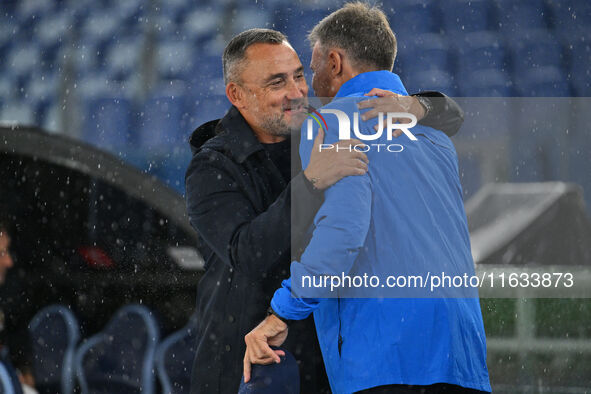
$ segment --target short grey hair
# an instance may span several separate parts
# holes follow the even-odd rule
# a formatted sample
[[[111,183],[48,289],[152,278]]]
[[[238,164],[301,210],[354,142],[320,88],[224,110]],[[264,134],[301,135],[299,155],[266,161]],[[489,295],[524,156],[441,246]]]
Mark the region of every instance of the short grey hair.
[[[232,38],[225,48],[222,58],[224,83],[227,84],[230,82],[239,82],[240,67],[245,59],[245,51],[252,45],[259,43],[276,44],[280,44],[287,41],[287,37],[279,31],[269,29],[257,28],[244,31]]]
[[[318,42],[323,48],[337,47],[343,49],[350,58],[354,66],[364,68],[369,68],[373,70],[392,70],[397,51],[397,45],[396,38],[383,11],[377,7],[360,2],[346,3],[342,8],[332,13],[323,19],[313,28],[308,37],[312,47]]]

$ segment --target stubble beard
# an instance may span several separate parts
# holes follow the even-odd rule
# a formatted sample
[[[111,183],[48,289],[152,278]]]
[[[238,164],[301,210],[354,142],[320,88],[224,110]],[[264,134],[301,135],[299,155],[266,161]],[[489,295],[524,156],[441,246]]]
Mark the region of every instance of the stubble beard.
[[[262,128],[267,131],[268,135],[279,136],[289,136],[299,131],[306,117],[307,116],[303,113],[300,115],[294,116],[291,124],[286,120],[284,114],[283,113],[279,114],[274,114],[270,116],[266,116],[263,120],[261,124]]]

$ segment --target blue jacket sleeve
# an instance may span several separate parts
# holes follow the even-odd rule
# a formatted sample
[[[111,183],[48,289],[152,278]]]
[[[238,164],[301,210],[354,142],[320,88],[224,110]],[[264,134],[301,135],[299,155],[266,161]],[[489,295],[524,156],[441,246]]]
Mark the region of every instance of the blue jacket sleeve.
[[[362,176],[351,176],[344,178],[325,191],[325,200],[314,219],[315,228],[311,240],[299,261],[293,261],[291,265],[291,278],[282,282],[282,287],[275,292],[271,305],[277,314],[287,319],[298,320],[306,318],[317,306],[321,298],[329,296],[330,288],[314,288],[314,298],[303,298],[300,291],[304,290],[310,295],[310,289],[305,289],[302,285],[304,279],[328,275],[348,274],[364,244],[370,226],[372,191],[370,175],[366,174]],[[303,164],[307,165],[314,142],[306,138],[306,133],[302,131],[302,139],[300,147]],[[335,144],[338,140],[338,123],[328,123],[328,131],[325,136],[325,144]]]

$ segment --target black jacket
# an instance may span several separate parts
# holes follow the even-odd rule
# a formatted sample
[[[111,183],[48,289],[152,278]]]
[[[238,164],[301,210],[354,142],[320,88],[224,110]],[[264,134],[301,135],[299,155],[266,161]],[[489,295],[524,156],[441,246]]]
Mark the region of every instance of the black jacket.
[[[300,161],[291,164],[295,174],[288,185],[236,107],[232,107],[221,121],[213,121],[200,126],[192,135],[190,141],[193,157],[186,174],[186,194],[190,221],[204,242],[200,249],[206,261],[205,273],[199,284],[197,295],[198,331],[198,344],[192,374],[191,393],[236,393],[242,376],[242,361],[245,349],[244,336],[262,320],[275,290],[280,287],[281,280],[288,277],[291,257],[292,235],[305,234],[323,200],[322,194],[314,191],[298,166]],[[284,347],[291,351],[300,363],[301,393],[329,391],[313,323],[311,318],[290,324],[290,333]],[[456,133],[464,118],[461,110],[452,99],[437,100],[431,114],[420,123],[431,126],[435,121],[449,136]],[[297,146],[292,146],[292,157],[297,157]],[[293,239],[294,246],[302,241]],[[441,110],[448,110],[442,116]]]

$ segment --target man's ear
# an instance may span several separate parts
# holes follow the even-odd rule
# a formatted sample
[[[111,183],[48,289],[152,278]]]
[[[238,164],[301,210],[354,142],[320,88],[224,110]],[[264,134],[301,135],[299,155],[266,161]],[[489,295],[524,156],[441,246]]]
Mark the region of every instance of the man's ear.
[[[331,75],[333,78],[341,75],[343,71],[343,54],[339,51],[335,49],[330,49],[328,55],[328,59],[330,70]]]
[[[244,93],[241,86],[240,86],[234,82],[229,82],[226,86],[225,92],[227,97],[231,104],[240,109],[244,106]]]

